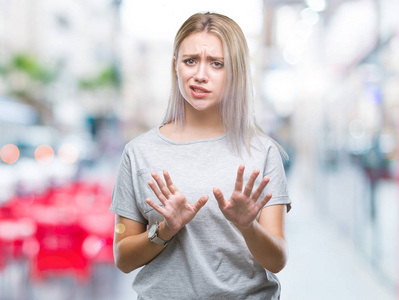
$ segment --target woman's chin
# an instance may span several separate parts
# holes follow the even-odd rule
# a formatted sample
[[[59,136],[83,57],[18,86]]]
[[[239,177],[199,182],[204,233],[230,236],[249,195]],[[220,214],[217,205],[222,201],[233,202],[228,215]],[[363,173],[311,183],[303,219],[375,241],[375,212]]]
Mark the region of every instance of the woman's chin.
[[[194,101],[190,101],[189,103],[192,108],[197,111],[206,111],[215,109],[217,105],[217,103],[212,104],[205,100],[196,100]]]

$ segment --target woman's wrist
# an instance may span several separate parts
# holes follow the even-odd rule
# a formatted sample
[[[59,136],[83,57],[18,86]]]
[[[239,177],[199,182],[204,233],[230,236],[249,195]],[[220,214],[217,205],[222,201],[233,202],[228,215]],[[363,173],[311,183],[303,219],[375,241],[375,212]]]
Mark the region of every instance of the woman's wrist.
[[[256,226],[258,225],[256,220],[254,220],[249,226],[243,227],[235,224],[235,225],[240,232],[244,235],[248,234],[252,232],[252,233],[256,230]]]
[[[178,232],[173,232],[167,228],[166,223],[165,221],[159,223],[158,236],[160,238],[163,240],[168,241],[173,238],[173,236]]]

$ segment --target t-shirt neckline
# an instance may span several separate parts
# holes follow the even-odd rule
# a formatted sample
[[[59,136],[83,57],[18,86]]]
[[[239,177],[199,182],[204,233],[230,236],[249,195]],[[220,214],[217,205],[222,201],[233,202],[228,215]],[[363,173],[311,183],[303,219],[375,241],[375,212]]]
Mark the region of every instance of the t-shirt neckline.
[[[168,138],[161,134],[160,129],[164,124],[161,124],[155,128],[155,130],[158,136],[163,140],[171,144],[180,145],[185,145],[197,143],[207,142],[211,142],[220,140],[226,137],[226,133],[225,133],[222,135],[217,137],[200,139],[188,141],[176,141]]]

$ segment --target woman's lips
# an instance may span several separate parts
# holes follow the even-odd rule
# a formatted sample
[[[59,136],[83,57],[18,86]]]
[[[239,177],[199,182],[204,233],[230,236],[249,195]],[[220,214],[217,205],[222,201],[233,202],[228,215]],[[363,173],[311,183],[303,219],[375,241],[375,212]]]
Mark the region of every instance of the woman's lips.
[[[192,95],[195,97],[200,98],[207,96],[210,92],[210,91],[202,87],[198,86],[191,85],[190,87]]]

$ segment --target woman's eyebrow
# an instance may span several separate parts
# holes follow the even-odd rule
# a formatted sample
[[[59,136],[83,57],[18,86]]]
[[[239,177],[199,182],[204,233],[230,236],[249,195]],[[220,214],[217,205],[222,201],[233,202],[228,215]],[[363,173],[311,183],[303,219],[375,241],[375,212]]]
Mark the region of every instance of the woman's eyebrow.
[[[200,58],[200,55],[198,54],[183,54],[182,57],[185,58],[192,58],[196,59]],[[220,57],[212,56],[208,55],[207,57],[206,55],[207,59],[212,60],[224,60],[224,57]]]

